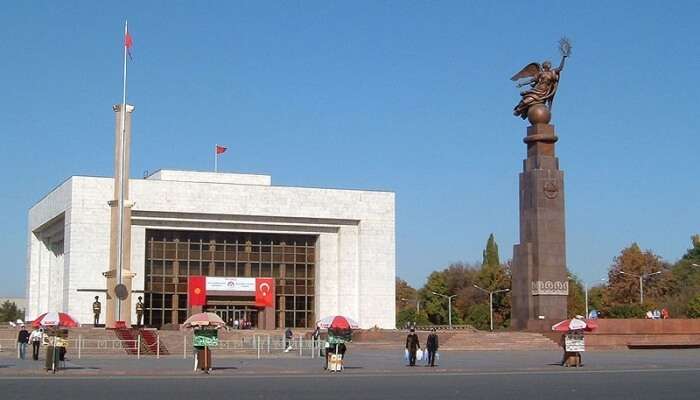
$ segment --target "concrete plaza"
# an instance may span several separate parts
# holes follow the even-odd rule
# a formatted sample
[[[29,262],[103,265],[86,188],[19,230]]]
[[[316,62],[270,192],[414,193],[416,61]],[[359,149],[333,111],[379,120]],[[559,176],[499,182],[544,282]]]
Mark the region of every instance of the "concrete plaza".
[[[700,388],[700,350],[653,350],[585,353],[583,368],[563,368],[556,364],[562,354],[556,351],[488,352],[442,352],[439,367],[405,367],[400,347],[395,351],[358,348],[350,347],[345,371],[338,374],[324,373],[320,359],[287,357],[258,359],[250,356],[214,357],[214,371],[209,375],[192,372],[192,359],[170,356],[161,358],[91,357],[68,361],[65,369],[54,376],[42,370],[43,362],[14,359],[11,353],[0,353],[0,384],[5,399],[63,397],[82,399],[94,398],[99,392],[100,399],[186,397],[202,394],[208,396],[234,396],[238,398],[275,399],[319,399],[339,395],[343,398],[374,399],[399,398],[403,399],[446,398],[503,398],[507,396],[519,396],[523,398],[552,398],[563,395],[570,399],[586,398],[625,399],[695,399]]]

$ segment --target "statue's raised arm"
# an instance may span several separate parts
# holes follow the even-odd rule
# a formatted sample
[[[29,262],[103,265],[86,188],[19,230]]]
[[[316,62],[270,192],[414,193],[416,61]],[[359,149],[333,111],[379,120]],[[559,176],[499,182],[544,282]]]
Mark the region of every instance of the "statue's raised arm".
[[[544,61],[541,65],[535,62],[528,64],[519,72],[510,79],[516,81],[521,79],[530,78],[530,79],[519,84],[518,87],[530,85],[530,89],[521,92],[521,101],[514,107],[514,115],[525,119],[533,106],[540,104],[544,105],[551,110],[554,97],[557,90],[561,71],[563,70],[566,58],[571,54],[571,45],[568,39],[562,38],[559,43],[560,51],[562,55],[562,59],[559,68],[553,69],[550,61]]]

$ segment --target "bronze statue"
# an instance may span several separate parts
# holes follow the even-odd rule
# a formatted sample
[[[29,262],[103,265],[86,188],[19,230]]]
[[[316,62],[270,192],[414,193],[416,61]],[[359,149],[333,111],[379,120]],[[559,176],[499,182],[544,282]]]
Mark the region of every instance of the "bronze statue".
[[[558,68],[552,69],[551,62],[545,61],[541,64],[534,62],[529,64],[511,78],[514,81],[525,78],[532,78],[519,84],[518,87],[530,85],[530,89],[520,93],[522,99],[514,109],[514,115],[525,119],[533,106],[540,104],[545,105],[550,112],[551,110],[553,101],[557,90],[561,72],[563,70],[566,58],[570,56],[572,47],[568,39],[562,38],[559,42],[559,49],[562,55],[561,62]]]

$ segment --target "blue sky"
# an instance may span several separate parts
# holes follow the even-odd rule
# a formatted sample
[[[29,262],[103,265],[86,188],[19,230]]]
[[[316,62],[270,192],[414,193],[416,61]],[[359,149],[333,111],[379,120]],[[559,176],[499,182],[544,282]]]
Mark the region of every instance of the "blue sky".
[[[69,175],[112,175],[114,104],[121,101],[121,50],[123,22],[128,16],[135,49],[129,72],[129,102],[135,105],[132,177],[161,168],[212,170],[212,149],[216,142],[230,147],[220,161],[221,170],[271,174],[275,185],[376,189],[396,191],[397,274],[415,285],[421,285],[428,273],[453,261],[479,261],[488,235],[494,232],[504,260],[518,241],[518,177],[525,154],[525,122],[510,115],[519,93],[508,78],[529,62],[551,59],[558,64],[557,41],[564,34],[572,39],[575,50],[564,71],[554,110],[561,169],[565,171],[568,263],[573,271],[591,281],[601,277],[620,250],[634,241],[673,262],[690,246],[690,235],[700,232],[698,77],[700,70],[700,7],[697,2],[587,2],[576,6],[547,2],[355,2],[102,2],[13,2],[0,14],[2,67],[0,173],[2,178],[0,248],[3,257],[0,295],[24,295],[27,209]]]

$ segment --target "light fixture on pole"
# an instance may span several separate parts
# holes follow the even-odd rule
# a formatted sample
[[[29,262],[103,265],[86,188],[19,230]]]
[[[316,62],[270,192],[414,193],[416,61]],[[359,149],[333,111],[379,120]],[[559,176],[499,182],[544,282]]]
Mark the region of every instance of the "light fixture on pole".
[[[449,328],[451,331],[452,327],[451,308],[451,302],[452,298],[457,296],[456,294],[454,295],[450,295],[450,296],[442,294],[435,292],[430,292],[434,295],[440,296],[447,299],[448,301],[448,310]]]
[[[490,291],[480,287],[478,285],[474,284],[472,286],[484,292],[489,294],[489,299],[490,321],[490,330],[493,331],[493,295],[497,293],[505,292],[509,292],[511,290],[509,289],[503,289],[494,291]]]
[[[420,301],[416,296],[416,318],[419,313],[420,311]],[[407,302],[413,299],[401,298],[399,299],[402,301]]]
[[[589,290],[588,283],[584,281],[585,282],[582,282],[584,286],[585,300],[585,318],[588,319],[589,317]],[[600,279],[589,283],[593,284],[601,282],[605,282],[608,278],[602,278]]]
[[[639,275],[631,273],[626,272],[622,270],[618,272],[621,274],[628,275],[639,279],[640,289],[640,304],[643,304],[643,298],[644,294],[643,289],[643,280],[648,277],[662,273],[662,271],[658,271],[650,273],[647,273]]]

